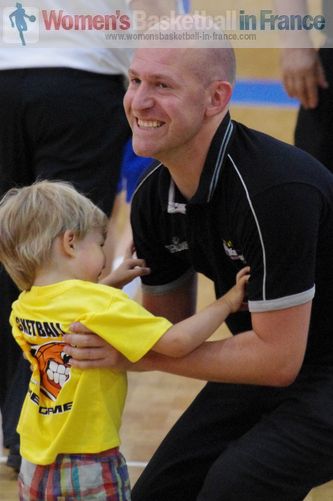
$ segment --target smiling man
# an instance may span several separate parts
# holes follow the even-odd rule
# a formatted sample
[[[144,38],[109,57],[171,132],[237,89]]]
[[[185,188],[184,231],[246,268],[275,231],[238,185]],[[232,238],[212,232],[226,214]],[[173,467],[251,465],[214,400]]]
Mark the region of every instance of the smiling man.
[[[311,488],[330,479],[333,471],[333,360],[332,334],[333,316],[333,264],[331,246],[333,239],[333,177],[324,167],[304,152],[231,120],[228,108],[234,82],[235,62],[232,48],[217,49],[140,49],[136,52],[129,72],[130,84],[124,100],[126,113],[133,131],[133,144],[137,153],[159,159],[139,185],[132,201],[132,225],[137,253],[151,267],[151,274],[143,278],[143,304],[155,314],[166,316],[174,322],[191,314],[195,306],[195,274],[200,271],[214,282],[217,297],[229,287],[236,271],[246,264],[252,269],[248,288],[248,310],[229,317],[228,325],[235,335],[227,339],[207,343],[182,359],[174,360],[153,353],[132,370],[159,370],[210,381],[166,437],[133,489],[133,501],[297,501],[303,499]],[[67,339],[79,348],[67,348],[77,367],[112,366],[126,368],[130,365],[91,334],[74,334]]]

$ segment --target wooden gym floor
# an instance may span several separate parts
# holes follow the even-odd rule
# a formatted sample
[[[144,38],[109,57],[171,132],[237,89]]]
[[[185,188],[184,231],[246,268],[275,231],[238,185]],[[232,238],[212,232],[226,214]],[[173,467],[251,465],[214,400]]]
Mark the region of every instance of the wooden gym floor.
[[[164,436],[183,411],[205,383],[180,377],[155,372],[144,374],[129,374],[129,391],[123,420],[122,433],[122,450],[128,462],[132,486],[145,465]],[[296,109],[264,106],[233,106],[231,114],[234,119],[254,128],[265,132],[288,142],[292,142],[292,137],[296,115]],[[279,79],[278,51],[261,49],[242,49],[237,51],[238,71],[238,77],[244,78],[271,79]],[[0,464],[0,501],[12,501],[17,500],[16,478],[11,469],[7,468],[4,464]],[[306,501],[333,501],[333,481],[315,489],[306,497]],[[205,278],[200,276],[198,307],[200,308],[214,299],[212,284]],[[205,4],[207,11],[211,6],[212,12],[217,4],[216,0],[206,0]],[[224,336],[228,335],[227,329],[223,328],[214,336]],[[199,1],[193,1],[194,9]]]

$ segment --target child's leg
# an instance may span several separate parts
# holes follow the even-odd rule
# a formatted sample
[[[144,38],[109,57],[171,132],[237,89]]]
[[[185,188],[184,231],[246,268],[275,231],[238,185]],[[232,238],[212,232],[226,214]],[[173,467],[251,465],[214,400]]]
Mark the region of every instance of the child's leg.
[[[126,462],[117,448],[97,454],[65,454],[59,455],[55,463],[48,465],[34,465],[23,459],[19,479],[19,501],[72,501],[80,499],[99,499],[107,501],[130,501],[130,486]]]

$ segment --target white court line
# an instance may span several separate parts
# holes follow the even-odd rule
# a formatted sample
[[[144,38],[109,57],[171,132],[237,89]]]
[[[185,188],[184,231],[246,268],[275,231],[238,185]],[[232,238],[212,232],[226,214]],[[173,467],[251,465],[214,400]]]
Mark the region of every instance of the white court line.
[[[146,467],[148,463],[147,462],[133,461],[126,461],[127,466],[130,467],[140,468],[144,468]]]

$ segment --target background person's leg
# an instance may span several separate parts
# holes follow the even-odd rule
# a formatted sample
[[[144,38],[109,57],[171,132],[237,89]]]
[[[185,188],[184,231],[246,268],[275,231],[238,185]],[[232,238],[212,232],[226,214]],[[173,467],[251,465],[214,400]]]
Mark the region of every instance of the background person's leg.
[[[12,302],[18,297],[19,291],[4,269],[0,265],[0,283],[1,297],[0,320],[1,345],[0,396],[0,405],[2,416],[2,426],[4,438],[4,446],[9,448],[9,465],[18,470],[20,461],[19,451],[19,439],[16,432],[17,420],[13,417],[19,415],[21,407],[27,388],[26,381],[30,374],[29,368],[24,371],[18,369],[22,356],[21,350],[13,338],[9,321]],[[21,95],[24,84],[25,70],[0,71],[0,84],[1,88],[0,101],[0,198],[9,189],[15,186],[21,186],[33,182],[32,171],[30,161],[30,155],[26,140],[24,117]],[[17,382],[22,377],[22,385]]]
[[[333,144],[332,140],[333,132],[333,49],[321,49],[320,52],[321,59],[326,73],[326,77],[330,85],[327,89],[319,89],[319,105],[314,109],[308,109],[300,108],[297,120],[295,132],[295,145],[311,154],[320,161],[333,173]]]
[[[16,429],[23,403],[26,395],[29,382],[31,375],[30,365],[23,357],[20,351],[20,357],[16,366],[15,370],[12,371],[11,383],[8,389],[6,399],[3,408],[3,424],[4,444],[9,448],[9,452],[6,464],[18,472],[20,468],[21,458],[19,448],[19,436]]]
[[[27,79],[25,91],[26,111],[25,117],[27,134],[31,148],[35,178],[64,180],[73,183],[77,189],[85,194],[110,217],[119,177],[123,146],[129,135],[130,131],[124,112],[122,101],[125,90],[121,76],[103,75],[77,70],[56,68],[52,69],[33,70]]]

